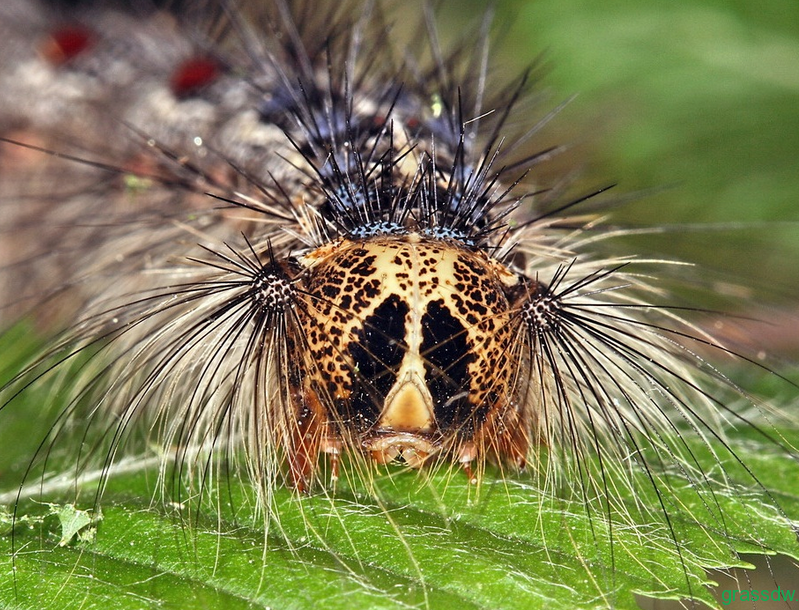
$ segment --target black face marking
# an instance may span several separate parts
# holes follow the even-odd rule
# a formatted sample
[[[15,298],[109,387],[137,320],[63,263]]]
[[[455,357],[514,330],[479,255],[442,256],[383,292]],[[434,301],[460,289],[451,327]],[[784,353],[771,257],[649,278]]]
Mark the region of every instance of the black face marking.
[[[298,308],[298,317],[306,330],[311,353],[307,360],[315,375],[305,385],[319,390],[320,405],[330,409],[331,419],[341,436],[353,436],[374,459],[382,464],[400,457],[416,468],[439,451],[451,452],[468,461],[498,426],[516,426],[520,419],[493,416],[506,408],[511,369],[506,355],[513,330],[506,291],[516,281],[509,271],[483,254],[447,240],[432,239],[417,233],[401,237],[379,236],[361,240],[343,239],[329,246],[321,247],[302,258],[308,274],[304,295],[313,295],[306,308]],[[527,437],[514,437],[510,440],[515,457]],[[321,296],[337,291],[336,300]]]
[[[350,353],[353,363],[353,377],[352,392],[349,402],[349,410],[352,415],[357,414],[364,425],[373,423],[377,420],[386,396],[397,380],[397,373],[407,348],[404,338],[409,306],[393,294],[385,300],[364,322],[362,330],[357,332],[358,341],[350,344]]]
[[[455,427],[460,428],[471,411],[471,404],[468,399],[470,384],[469,364],[476,358],[470,349],[466,332],[463,326],[443,305],[440,301],[432,301],[422,319],[423,342],[420,350],[425,359],[425,365],[427,384],[432,397],[437,424],[442,431],[448,431]]]

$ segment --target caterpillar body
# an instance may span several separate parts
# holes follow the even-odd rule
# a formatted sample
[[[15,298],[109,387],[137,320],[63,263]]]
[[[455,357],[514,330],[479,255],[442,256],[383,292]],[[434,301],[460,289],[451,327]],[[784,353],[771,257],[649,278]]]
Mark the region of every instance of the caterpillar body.
[[[541,122],[526,121],[532,76],[527,72],[503,87],[492,82],[487,19],[475,27],[480,44],[442,48],[429,11],[426,33],[404,47],[391,47],[391,19],[380,2],[318,8],[311,2],[276,2],[273,7],[217,2],[131,10],[94,6],[51,13],[35,3],[12,1],[0,11],[4,56],[0,82],[0,127],[3,137],[2,202],[3,314],[9,321],[26,312],[40,329],[65,329],[4,388],[4,412],[41,385],[59,388],[65,403],[44,435],[36,458],[43,469],[53,448],[76,446],[74,472],[100,467],[103,481],[126,455],[160,454],[161,473],[192,471],[193,494],[230,472],[246,475],[262,511],[276,520],[275,493],[288,487],[298,503],[305,494],[334,494],[342,479],[353,485],[399,468],[422,473],[446,472],[448,484],[479,488],[485,476],[511,481],[532,470],[555,495],[568,489],[611,524],[644,476],[658,505],[638,509],[664,515],[679,558],[687,554],[670,522],[675,477],[688,486],[720,532],[727,527],[718,497],[739,489],[726,472],[739,468],[751,489],[764,487],[726,439],[726,425],[751,426],[784,455],[793,453],[789,439],[754,425],[754,406],[778,420],[785,415],[755,400],[711,362],[716,358],[748,360],[722,345],[700,324],[701,310],[671,305],[668,280],[681,263],[614,252],[600,210],[605,185],[572,196],[537,183],[536,170],[559,150],[535,145]],[[24,472],[16,498],[26,497],[34,470]],[[603,590],[600,605],[615,604]],[[767,504],[779,504],[761,488]]]

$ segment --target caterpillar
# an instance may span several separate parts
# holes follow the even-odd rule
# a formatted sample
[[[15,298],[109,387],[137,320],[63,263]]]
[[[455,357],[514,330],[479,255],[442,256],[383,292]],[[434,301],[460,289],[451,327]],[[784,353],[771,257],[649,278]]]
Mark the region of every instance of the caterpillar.
[[[644,559],[635,592],[685,597],[694,605],[710,599],[697,569],[725,565],[683,539],[698,530],[730,555],[738,548],[795,553],[795,520],[731,436],[736,427],[755,437],[789,477],[796,472],[795,418],[751,394],[723,369],[729,360],[768,372],[765,365],[717,339],[704,323],[714,313],[685,299],[679,289],[683,262],[619,249],[615,238],[631,233],[605,219],[615,200],[609,183],[586,187],[547,183],[546,165],[562,151],[537,139],[552,114],[534,109],[537,65],[504,84],[494,79],[490,19],[476,19],[472,34],[448,46],[441,41],[432,7],[422,4],[419,33],[399,34],[401,16],[377,1],[318,7],[311,2],[241,3],[223,1],[134,7],[53,5],[11,1],[0,12],[4,61],[0,79],[3,317],[52,338],[12,374],[2,391],[2,418],[24,417],[39,400],[54,404],[2,501],[12,506],[13,557],[21,561],[28,502],[59,486],[96,506],[116,477],[155,465],[157,496],[179,508],[213,498],[223,523],[223,496],[238,477],[253,495],[251,510],[291,540],[289,512],[299,510],[316,533],[321,501],[348,534],[344,505],[378,507],[410,563],[397,572],[419,584],[422,598],[392,598],[392,603],[435,607],[440,590],[429,581],[436,572],[391,513],[409,503],[446,514],[445,523],[474,519],[492,498],[536,529],[552,544],[565,530],[547,517],[573,511],[597,557],[575,542],[572,577],[548,585],[584,592],[576,606],[631,606],[634,589],[617,580],[616,563],[651,546],[670,546],[679,584],[658,572],[660,558]],[[364,546],[329,536],[312,543],[335,558],[343,575],[373,561]],[[467,501],[439,499],[445,510],[391,493],[418,484],[408,495],[462,493]],[[508,607],[544,606],[519,584],[506,592]],[[512,519],[498,519],[488,531],[506,536]],[[112,529],[108,510],[96,536]],[[260,569],[268,580],[274,565],[264,558]],[[730,504],[732,497],[752,494],[750,503]]]

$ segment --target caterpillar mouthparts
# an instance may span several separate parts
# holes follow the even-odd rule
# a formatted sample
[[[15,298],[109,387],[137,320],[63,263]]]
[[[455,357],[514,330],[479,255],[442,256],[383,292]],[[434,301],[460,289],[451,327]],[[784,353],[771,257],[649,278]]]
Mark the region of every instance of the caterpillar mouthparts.
[[[760,427],[750,414],[755,406],[782,423],[793,418],[754,399],[712,362],[727,357],[759,367],[706,332],[700,307],[680,305],[671,291],[683,263],[613,250],[622,229],[607,224],[598,204],[609,187],[589,189],[575,197],[540,183],[536,171],[560,150],[534,144],[541,123],[527,119],[530,71],[503,87],[492,81],[487,21],[478,27],[478,40],[443,50],[427,5],[424,33],[397,51],[381,3],[355,2],[318,9],[311,2],[241,3],[219,1],[128,11],[100,5],[49,13],[44,5],[13,0],[0,11],[0,151],[0,227],[3,231],[0,312],[9,323],[23,316],[53,340],[0,389],[2,416],[39,388],[52,388],[57,410],[16,490],[0,497],[19,507],[29,494],[28,480],[46,474],[50,452],[74,445],[72,472],[99,466],[104,482],[124,455],[159,454],[161,480],[172,465],[179,481],[190,471],[189,496],[223,474],[243,474],[267,517],[280,520],[272,498],[284,484],[301,496],[334,492],[339,479],[372,479],[398,465],[422,472],[449,471],[447,485],[460,478],[472,489],[487,474],[509,481],[525,470],[541,475],[544,489],[580,497],[590,523],[607,523],[613,560],[614,518],[626,524],[627,512],[661,513],[693,596],[686,554],[670,517],[690,503],[678,491],[683,483],[719,532],[728,529],[718,496],[740,489],[727,473],[738,468],[782,518],[789,519],[727,439],[729,423],[760,432],[780,454],[795,457],[790,435]]]

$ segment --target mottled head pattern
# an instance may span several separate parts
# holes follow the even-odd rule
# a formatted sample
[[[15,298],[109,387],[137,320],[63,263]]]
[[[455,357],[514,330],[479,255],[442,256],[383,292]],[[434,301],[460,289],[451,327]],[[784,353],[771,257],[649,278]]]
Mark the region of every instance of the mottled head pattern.
[[[485,450],[477,440],[497,417],[514,417],[512,384],[516,354],[513,348],[515,329],[507,293],[519,280],[512,272],[480,250],[472,250],[455,240],[435,239],[412,233],[401,235],[383,235],[357,241],[343,239],[309,253],[301,260],[306,269],[301,282],[304,296],[300,317],[307,343],[300,357],[306,360],[305,392],[316,394],[316,402],[332,406],[330,414],[320,413],[318,418],[331,418],[340,436],[352,436],[376,461],[385,462],[397,458],[415,467],[443,449],[455,453],[454,458],[467,464]],[[520,464],[527,449],[523,446],[516,448]]]

